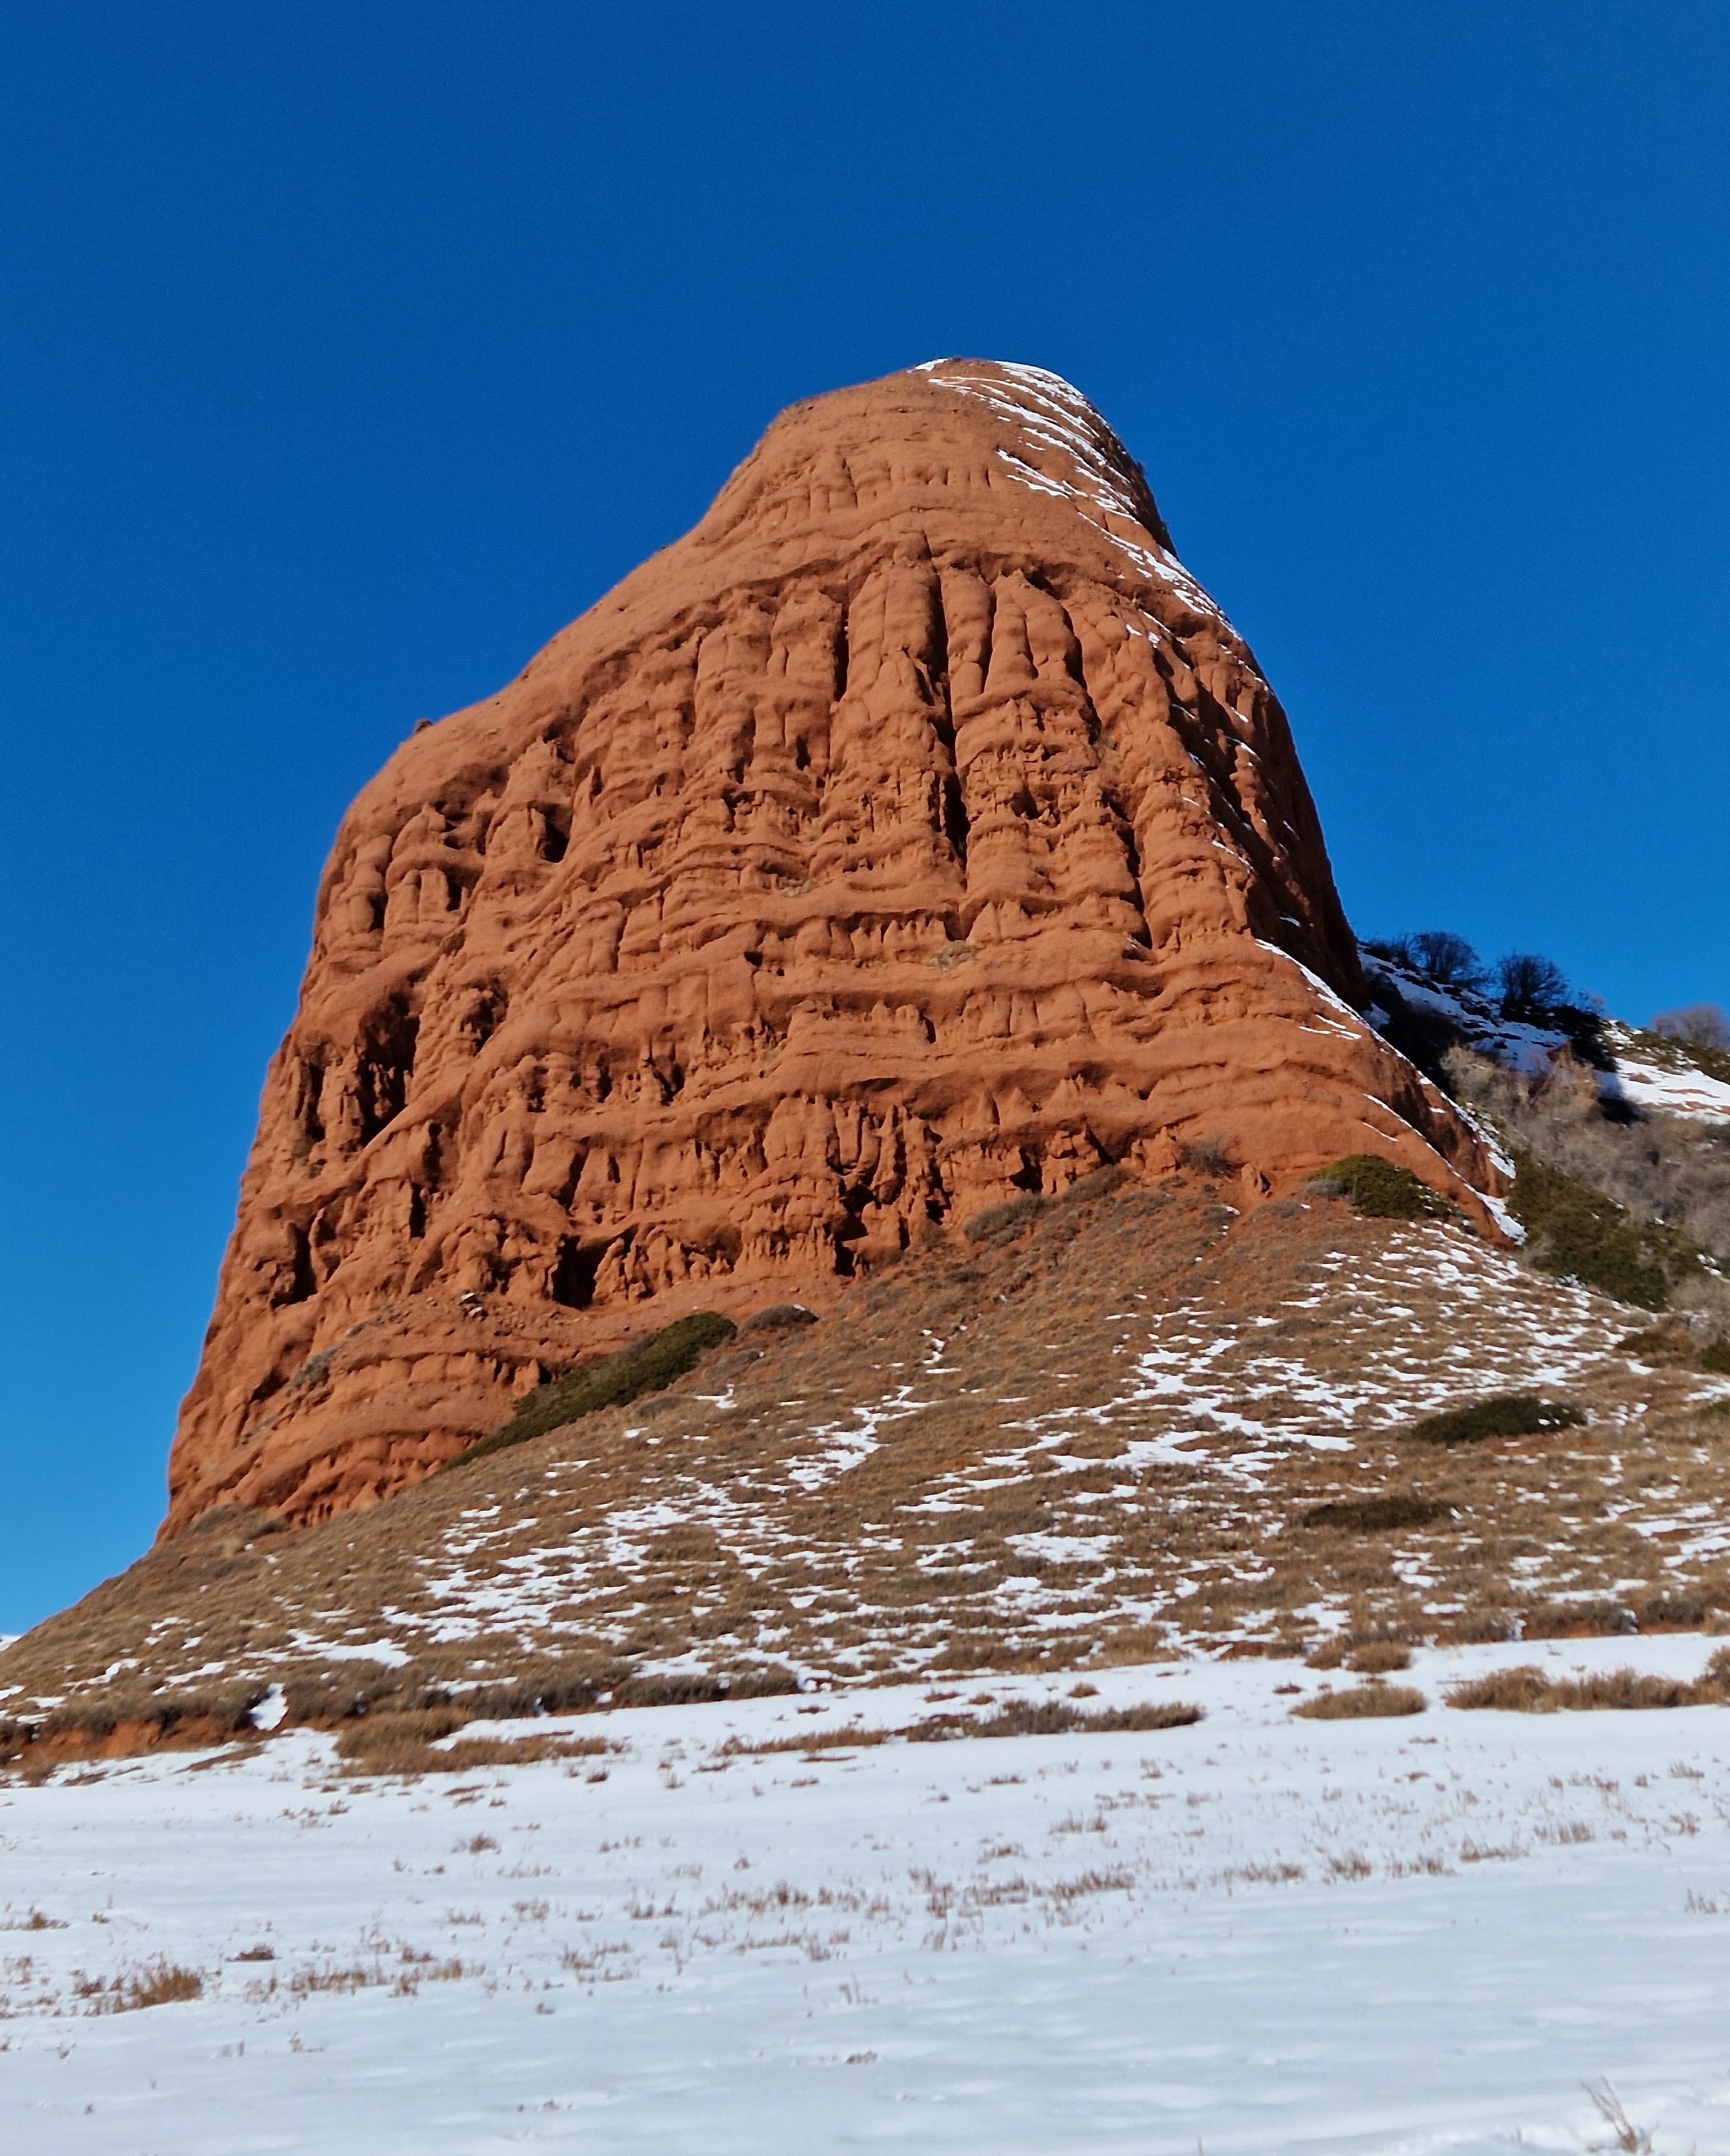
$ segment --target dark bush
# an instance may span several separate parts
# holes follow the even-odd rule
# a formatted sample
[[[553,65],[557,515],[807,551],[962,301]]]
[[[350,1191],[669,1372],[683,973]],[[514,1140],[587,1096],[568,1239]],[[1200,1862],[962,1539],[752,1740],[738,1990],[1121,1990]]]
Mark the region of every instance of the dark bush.
[[[1374,1218],[1407,1219],[1446,1217],[1453,1209],[1410,1171],[1373,1154],[1358,1154],[1342,1158],[1312,1178],[1312,1188],[1327,1194],[1345,1197],[1360,1214]]]
[[[1565,1002],[1551,1008],[1547,1015],[1546,1024],[1566,1036],[1571,1052],[1579,1060],[1597,1071],[1607,1073],[1614,1069],[1614,1058],[1606,1037],[1606,1016],[1601,1009]]]
[[[1522,1612],[1521,1637],[1528,1640],[1621,1636],[1636,1632],[1639,1628],[1634,1612],[1624,1604],[1609,1599],[1594,1598],[1533,1604]]]
[[[1528,1233],[1526,1256],[1537,1268],[1554,1276],[1578,1282],[1635,1306],[1657,1312],[1667,1306],[1672,1279],[1698,1269],[1697,1252],[1672,1229],[1639,1224],[1623,1206],[1564,1173],[1541,1163],[1528,1152],[1516,1153],[1517,1178],[1507,1204]]]
[[[1717,1606],[1717,1597],[1712,1593],[1684,1589],[1652,1596],[1641,1604],[1638,1614],[1640,1625],[1642,1630],[1681,1629],[1695,1630],[1704,1625]]]
[[[1301,1517],[1301,1524],[1307,1528],[1377,1533],[1430,1524],[1451,1513],[1451,1506],[1408,1493],[1379,1496],[1332,1500],[1309,1508]]]
[[[1386,1008],[1388,1016],[1379,1029],[1383,1038],[1444,1092],[1451,1092],[1445,1061],[1449,1053],[1466,1038],[1460,1026],[1444,1014],[1408,1001],[1385,978],[1377,983],[1376,1000]]]
[[[1491,1397],[1471,1405],[1425,1417],[1413,1425],[1408,1434],[1411,1439],[1433,1445],[1448,1446],[1491,1438],[1532,1435],[1582,1425],[1585,1417],[1573,1406],[1522,1394]]]
[[[1710,1374],[1730,1376],[1730,1341],[1720,1341],[1703,1349],[1697,1358],[1699,1367]]]
[[[522,1399],[511,1421],[446,1465],[455,1468],[530,1440],[605,1408],[629,1404],[645,1393],[660,1390],[691,1370],[706,1350],[731,1337],[737,1328],[731,1319],[715,1312],[697,1312],[671,1323],[639,1345],[600,1359],[538,1388]]]
[[[634,1676],[622,1681],[613,1693],[611,1704],[619,1708],[719,1702],[782,1696],[798,1691],[798,1681],[791,1671],[775,1664],[720,1676],[695,1673],[660,1676]]]

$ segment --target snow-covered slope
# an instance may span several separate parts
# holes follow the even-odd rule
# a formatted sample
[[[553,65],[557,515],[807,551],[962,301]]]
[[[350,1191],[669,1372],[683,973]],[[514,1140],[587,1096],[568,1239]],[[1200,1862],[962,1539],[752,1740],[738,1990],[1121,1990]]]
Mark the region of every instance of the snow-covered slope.
[[[1702,1066],[1707,1062],[1730,1062],[1727,1058],[1701,1056],[1681,1044],[1670,1042],[1613,1024],[1604,1029],[1604,1043],[1614,1059],[1614,1070],[1604,1089],[1641,1110],[1715,1122],[1730,1122],[1730,1081]]]
[[[1414,968],[1360,946],[1360,957],[1371,998],[1370,1022],[1391,1031],[1388,1021],[1401,1008],[1446,1027],[1475,1050],[1528,1075],[1542,1070],[1553,1055],[1569,1047],[1569,1035],[1559,1029],[1502,1019],[1492,1001],[1468,987],[1440,985]]]
[[[1448,1681],[1514,1659],[1695,1674],[1713,1641],[1675,1637],[1417,1654],[1430,1711],[1400,1721],[1291,1722],[1287,1709],[1328,1680],[1288,1662],[1172,1664],[1099,1673],[1092,1707],[1189,1698],[1208,1709],[1199,1727],[802,1750],[798,1740],[967,1711],[968,1697],[901,1689],[586,1717],[619,1747],[605,1758],[383,1784],[338,1779],[327,1739],[297,1732],[235,1755],[121,1763],[0,1792],[0,2102],[10,2146],[32,2156],[216,2156],[316,2148],[323,2156],[462,2156],[521,2146],[716,2156],[862,2148],[1125,2156],[1439,2155],[1611,2145],[1581,2085],[1607,2077],[1659,2156],[1730,2146],[1723,2000],[1730,1936],[1730,1710],[1521,1716],[1447,1710]],[[128,1980],[178,1971],[199,1998],[115,2013]],[[1009,1678],[987,1686],[991,1700],[1063,1696],[1069,1681]]]
[[[1556,1055],[1582,1046],[1582,1039],[1559,1024],[1542,1025],[1502,1018],[1493,999],[1463,985],[1439,985],[1413,967],[1361,946],[1360,957],[1372,999],[1369,1018],[1398,1042],[1401,1037],[1400,1013],[1446,1029],[1476,1051],[1527,1075],[1541,1075]],[[1605,1061],[1599,1084],[1607,1099],[1621,1100],[1639,1109],[1715,1122],[1730,1121],[1730,1075],[1719,1075],[1717,1065],[1730,1066],[1730,1059],[1640,1030],[1613,1019],[1591,1020],[1591,1014],[1575,1013],[1575,1018],[1591,1021],[1594,1049]]]
[[[241,1712],[279,1684],[296,1721],[346,1712],[355,1701],[482,1700],[490,1711],[670,1681],[858,1681],[1141,1659],[1152,1649],[1298,1645],[1357,1614],[1416,1635],[1481,1638],[1559,1621],[1551,1604],[1616,1604],[1635,1619],[1652,1599],[1730,1604],[1717,1535],[1730,1462],[1717,1442],[1730,1379],[1627,1349],[1628,1308],[1536,1274],[1454,1224],[1371,1222],[1319,1197],[1245,1209],[1130,1191],[1043,1208],[957,1254],[939,1245],[814,1326],[729,1342],[682,1385],[428,1482],[372,1512],[289,1537],[244,1517],[179,1537],[0,1657],[0,1723],[69,1715],[97,1732],[127,1722],[142,1738],[167,1700],[197,1715]],[[1406,1438],[1418,1417],[1491,1394],[1528,1392],[1575,1403],[1581,1426],[1533,1441],[1436,1448]],[[1434,1507],[1380,1532],[1330,1532],[1306,1522],[1317,1503],[1390,1494]]]

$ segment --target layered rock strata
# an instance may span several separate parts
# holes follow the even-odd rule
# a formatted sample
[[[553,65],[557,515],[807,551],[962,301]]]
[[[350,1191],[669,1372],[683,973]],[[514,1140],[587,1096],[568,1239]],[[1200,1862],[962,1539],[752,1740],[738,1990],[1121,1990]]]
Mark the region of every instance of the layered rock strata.
[[[1358,963],[1285,717],[1245,645],[1178,562],[1141,472],[1095,410],[1067,383],[1032,368],[949,360],[795,407],[778,418],[695,531],[626,579],[495,696],[408,740],[345,817],[321,883],[301,1004],[271,1068],[204,1355],[172,1448],[168,1532],[220,1502],[245,1501],[304,1523],[389,1495],[493,1428],[544,1375],[698,1306],[738,1312],[789,1295],[819,1306],[914,1243],[1026,1190],[1052,1194],[1111,1163],[1150,1183],[1199,1163],[1250,1204],[1347,1152],[1399,1160],[1481,1219],[1496,1172],[1473,1131],[1358,1015]]]

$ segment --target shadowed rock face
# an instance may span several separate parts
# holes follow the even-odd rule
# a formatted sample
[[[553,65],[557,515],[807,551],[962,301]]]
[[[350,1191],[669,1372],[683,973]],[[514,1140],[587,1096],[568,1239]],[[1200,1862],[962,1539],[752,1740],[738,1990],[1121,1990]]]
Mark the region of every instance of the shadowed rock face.
[[[701,522],[557,638],[506,690],[406,742],[345,818],[321,884],[301,1005],[270,1072],[206,1348],[172,1452],[170,1532],[219,1502],[249,1502],[305,1522],[390,1494],[492,1429],[547,1373],[700,1306],[739,1312],[790,1295],[819,1306],[915,1241],[1028,1189],[1054,1193],[1109,1162],[1153,1182],[1197,1157],[1225,1163],[1240,1204],[1353,1151],[1399,1159],[1481,1219],[1495,1171],[1454,1111],[1356,1016],[1357,961],[1284,716],[1244,644],[1177,562],[1138,467],[1075,390],[1030,368],[952,360],[797,406],[779,418]]]

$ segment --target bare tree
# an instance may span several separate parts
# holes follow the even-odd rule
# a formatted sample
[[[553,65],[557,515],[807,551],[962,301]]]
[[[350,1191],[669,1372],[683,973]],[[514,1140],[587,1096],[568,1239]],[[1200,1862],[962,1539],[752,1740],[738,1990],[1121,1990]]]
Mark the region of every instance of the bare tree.
[[[1435,931],[1416,933],[1406,940],[1412,963],[1422,976],[1439,987],[1470,988],[1481,986],[1485,978],[1482,965],[1474,947],[1465,939],[1449,932]]]
[[[1568,998],[1566,977],[1553,962],[1536,953],[1510,953],[1496,963],[1501,1015],[1507,1019],[1528,1023],[1543,1020]]]
[[[1659,1014],[1652,1019],[1650,1030],[1663,1036],[1707,1049],[1730,1050],[1730,1019],[1720,1006],[1702,1003]]]

